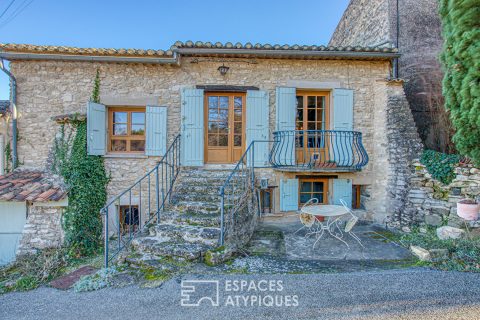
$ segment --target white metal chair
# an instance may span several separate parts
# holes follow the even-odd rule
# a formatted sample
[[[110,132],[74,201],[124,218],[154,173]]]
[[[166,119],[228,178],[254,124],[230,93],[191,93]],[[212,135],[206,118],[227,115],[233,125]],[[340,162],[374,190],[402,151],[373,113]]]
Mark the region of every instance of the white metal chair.
[[[351,216],[351,217],[346,223],[344,230],[344,232],[348,234],[359,243],[362,248],[365,249],[365,248],[360,239],[352,230],[354,226],[358,223],[359,219],[357,216],[356,217],[343,199],[339,199],[341,203]],[[347,244],[348,248],[350,247]]]
[[[315,227],[315,222],[316,218],[310,214],[304,213],[300,210],[300,212],[298,213],[301,224],[302,222],[302,227],[297,230],[292,234],[296,234],[298,232],[303,229],[307,229],[307,233],[306,236],[310,235],[311,234],[316,231]],[[318,203],[318,199],[317,198],[313,198],[308,201],[302,206],[302,210],[305,207],[309,205],[313,205]]]

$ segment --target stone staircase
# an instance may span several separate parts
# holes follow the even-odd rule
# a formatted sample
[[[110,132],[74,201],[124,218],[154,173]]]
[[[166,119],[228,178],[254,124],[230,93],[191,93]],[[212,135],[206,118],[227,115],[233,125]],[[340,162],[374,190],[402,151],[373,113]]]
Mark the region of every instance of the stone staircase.
[[[166,257],[188,260],[200,260],[205,252],[218,246],[220,234],[220,203],[219,190],[232,170],[221,167],[217,168],[182,168],[175,184],[170,203],[161,214],[160,223],[150,228],[149,234],[132,240],[132,247],[137,252],[151,256]]]

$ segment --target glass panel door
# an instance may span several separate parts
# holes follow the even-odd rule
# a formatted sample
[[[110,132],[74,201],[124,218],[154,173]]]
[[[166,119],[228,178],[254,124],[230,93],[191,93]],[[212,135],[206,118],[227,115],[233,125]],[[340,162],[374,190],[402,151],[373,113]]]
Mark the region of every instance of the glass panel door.
[[[297,93],[296,101],[297,107],[296,126],[296,130],[299,130],[296,135],[296,153],[297,161],[315,166],[327,162],[328,158],[327,146],[328,142],[328,134],[322,130],[329,130],[329,125],[328,121],[329,115],[329,92],[297,92]]]
[[[206,98],[206,161],[212,163],[230,163],[238,161],[243,152],[244,138],[244,94],[212,93],[207,93]]]

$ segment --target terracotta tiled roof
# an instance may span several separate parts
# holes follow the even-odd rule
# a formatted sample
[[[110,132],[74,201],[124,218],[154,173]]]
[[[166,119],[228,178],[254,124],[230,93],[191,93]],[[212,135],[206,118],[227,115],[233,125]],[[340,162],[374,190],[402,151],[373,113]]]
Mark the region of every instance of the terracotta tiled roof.
[[[381,47],[368,47],[354,46],[338,47],[318,45],[305,45],[256,44],[248,43],[242,44],[238,42],[234,44],[230,42],[225,43],[217,42],[200,42],[187,41],[185,42],[178,41],[168,50],[136,49],[92,48],[83,48],[63,46],[34,45],[26,44],[0,44],[0,51],[9,52],[48,54],[85,55],[107,56],[140,57],[164,57],[173,56],[173,53],[182,49],[231,49],[233,53],[236,49],[263,50],[268,50],[277,51],[288,50],[312,52],[337,52],[396,53],[399,51],[395,48]]]
[[[198,42],[189,41],[185,42],[177,41],[171,48],[173,51],[177,48],[199,48],[208,49],[212,48],[223,49],[236,49],[281,50],[311,51],[318,51],[365,52],[397,53],[399,51],[395,48],[381,47],[344,46],[346,47],[327,46],[319,45],[290,45],[286,44],[282,45],[278,44],[254,44],[248,43],[242,44],[238,42],[234,44],[230,42],[224,43],[218,42],[214,43],[197,41]]]
[[[13,44],[9,43],[7,44],[0,44],[0,50],[8,52],[23,52],[28,53],[51,54],[60,54],[83,55],[115,56],[133,56],[156,57],[172,56],[173,52],[171,50],[163,51],[165,50],[142,49],[125,49],[103,48],[85,48],[62,46],[35,45],[25,44]]]
[[[66,189],[60,181],[60,179],[53,176],[49,176],[43,172],[27,170],[28,171],[15,171],[6,175],[0,176],[0,201],[28,201],[37,202],[58,201],[64,199],[67,194]]]

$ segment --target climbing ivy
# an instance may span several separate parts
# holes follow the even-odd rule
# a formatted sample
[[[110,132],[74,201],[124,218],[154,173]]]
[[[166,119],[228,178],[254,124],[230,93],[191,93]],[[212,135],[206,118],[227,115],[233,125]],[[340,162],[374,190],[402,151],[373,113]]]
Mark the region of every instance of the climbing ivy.
[[[105,170],[103,157],[97,156],[91,156],[87,154],[87,125],[85,120],[74,120],[70,121],[75,135],[72,144],[65,137],[65,127],[61,128],[62,143],[57,143],[55,160],[65,181],[69,188],[69,203],[64,215],[65,242],[70,249],[70,254],[76,257],[95,254],[100,250],[102,242],[102,219],[100,215],[100,210],[105,204],[107,197],[106,189],[109,179]],[[91,99],[98,102],[99,92],[99,72],[97,71],[94,88]]]
[[[453,138],[456,148],[461,154],[469,157],[476,162],[480,164],[480,44],[480,8],[478,0],[440,0],[440,12],[442,23],[444,42],[444,47],[441,55],[441,59],[445,73],[443,81],[443,93],[445,97],[445,106],[450,114],[450,118],[456,131]]]
[[[454,166],[461,160],[461,156],[457,155],[451,155],[438,152],[431,150],[425,150],[421,157],[421,163],[425,165],[428,171],[434,179],[438,180],[445,184],[450,184],[456,176],[454,170]]]

